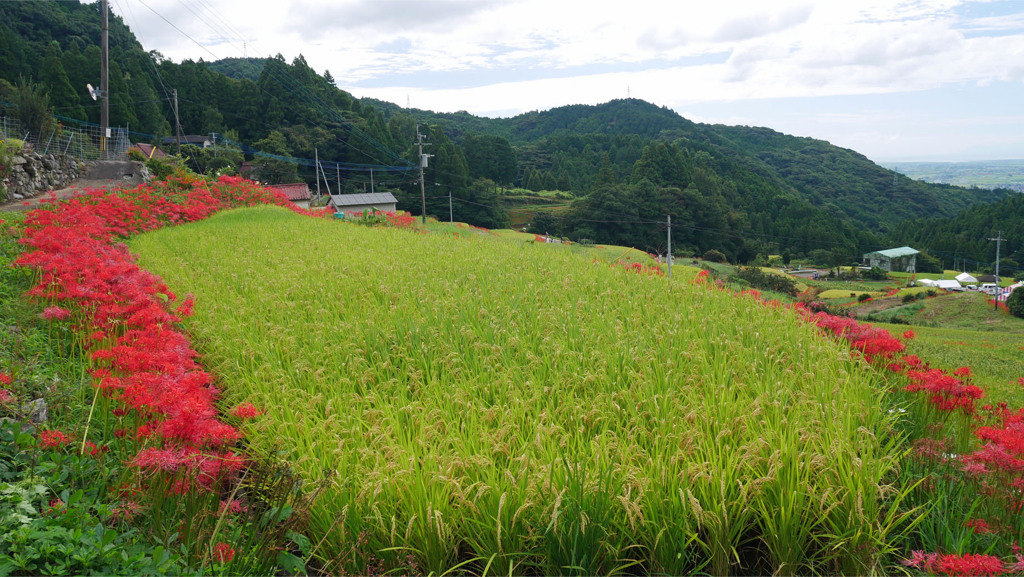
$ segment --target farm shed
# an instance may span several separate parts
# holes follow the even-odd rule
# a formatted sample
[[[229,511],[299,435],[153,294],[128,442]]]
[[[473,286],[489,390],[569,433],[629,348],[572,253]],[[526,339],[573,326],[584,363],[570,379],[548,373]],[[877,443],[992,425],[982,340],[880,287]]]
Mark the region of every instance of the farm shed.
[[[304,183],[296,183],[272,185],[270,188],[279,190],[287,196],[292,203],[301,208],[308,209],[310,205],[311,195],[308,185]]]
[[[865,266],[873,267],[877,267],[889,272],[903,272],[912,273],[916,272],[916,257],[920,252],[910,247],[903,247],[872,252],[864,255],[864,260]]]
[[[357,194],[331,195],[328,207],[332,209],[336,212],[341,212],[346,214],[353,213],[361,213],[367,210],[374,209],[385,212],[396,212],[397,199],[390,193],[364,193]]]

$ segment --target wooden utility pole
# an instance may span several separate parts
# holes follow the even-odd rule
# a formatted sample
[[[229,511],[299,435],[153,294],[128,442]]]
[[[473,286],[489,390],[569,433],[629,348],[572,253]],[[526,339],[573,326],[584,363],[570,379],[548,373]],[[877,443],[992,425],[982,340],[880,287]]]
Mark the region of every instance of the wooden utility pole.
[[[108,15],[109,11],[108,0],[101,0],[101,57],[100,100],[101,104],[100,115],[100,148],[101,154],[106,155],[109,126],[109,26]]]

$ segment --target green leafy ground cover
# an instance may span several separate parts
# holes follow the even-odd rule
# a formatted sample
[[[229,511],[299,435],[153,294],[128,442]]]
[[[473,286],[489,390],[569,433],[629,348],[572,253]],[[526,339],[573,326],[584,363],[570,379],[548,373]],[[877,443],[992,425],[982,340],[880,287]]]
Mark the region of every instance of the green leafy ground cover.
[[[329,571],[364,573],[380,570],[442,572],[457,566],[478,573],[608,573],[627,570],[671,574],[711,571],[860,573],[884,570],[898,516],[885,514],[894,494],[885,487],[899,449],[878,376],[790,313],[702,285],[631,272],[565,247],[360,227],[349,223],[304,219],[276,208],[224,212],[206,221],[140,236],[130,243],[143,264],[180,291],[196,294],[196,315],[189,324],[211,369],[224,381],[228,403],[251,401],[267,411],[247,432],[254,449],[284,451],[310,479],[335,471],[337,480],[310,514],[314,534],[325,537],[321,553]],[[336,249],[326,253],[303,250],[302,239],[313,237]]]

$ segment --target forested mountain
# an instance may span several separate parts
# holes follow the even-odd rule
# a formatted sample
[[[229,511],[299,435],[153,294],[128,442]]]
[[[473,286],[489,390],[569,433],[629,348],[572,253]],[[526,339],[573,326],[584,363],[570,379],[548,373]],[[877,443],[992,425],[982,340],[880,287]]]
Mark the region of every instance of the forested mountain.
[[[954,260],[964,259],[983,268],[991,268],[995,257],[996,242],[989,240],[1000,235],[1005,240],[1001,244],[1000,256],[1001,270],[1004,276],[1019,274],[1024,264],[1024,194],[1013,194],[1006,198],[994,203],[979,204],[972,206],[953,218],[925,218],[908,221],[894,231],[892,238],[895,243],[906,244],[927,249],[950,265]]]
[[[261,58],[226,58],[213,62],[207,62],[206,65],[212,70],[220,73],[230,78],[238,80],[247,79],[255,82],[259,80],[263,69],[266,65],[267,59]]]
[[[859,154],[815,139],[791,137],[768,129],[696,124],[667,109],[634,98],[597,105],[573,105],[500,119],[405,109],[390,103],[357,98],[338,88],[329,72],[318,73],[302,58],[235,58],[214,62],[171,62],[155,51],[146,52],[118,16],[111,14],[111,124],[130,128],[155,142],[172,132],[171,90],[177,90],[182,131],[186,134],[217,134],[218,142],[251,160],[255,177],[270,183],[302,179],[317,183],[314,155],[326,162],[321,173],[333,191],[393,190],[403,208],[418,214],[421,201],[417,175],[417,124],[432,155],[426,178],[428,213],[447,217],[450,193],[454,218],[484,226],[505,226],[508,221],[502,188],[569,191],[575,199],[570,209],[538,216],[545,232],[660,250],[666,217],[672,216],[674,245],[692,253],[716,248],[739,262],[766,253],[828,251],[836,262],[854,260],[862,251],[883,248],[882,235],[898,230],[901,219],[952,217],[964,208],[1005,197],[1008,193],[925,184],[897,176]],[[6,95],[30,93],[41,86],[55,114],[98,123],[98,106],[86,95],[85,83],[99,84],[99,4],[41,1],[37,2],[0,2],[0,90]]]

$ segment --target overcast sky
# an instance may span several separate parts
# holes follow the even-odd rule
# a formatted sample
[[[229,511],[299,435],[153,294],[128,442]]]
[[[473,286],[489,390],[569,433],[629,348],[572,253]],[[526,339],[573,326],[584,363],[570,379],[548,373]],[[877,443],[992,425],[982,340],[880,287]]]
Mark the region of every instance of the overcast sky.
[[[329,70],[339,87],[354,94],[435,111],[465,110],[481,116],[505,116],[571,104],[595,104],[629,96],[669,107],[693,121],[770,127],[784,133],[818,138],[858,151],[879,162],[922,160],[955,161],[1024,158],[1024,0],[617,0],[110,0],[112,10],[123,17],[147,50],[156,50],[174,61],[282,54],[289,61],[301,53],[317,72]]]

